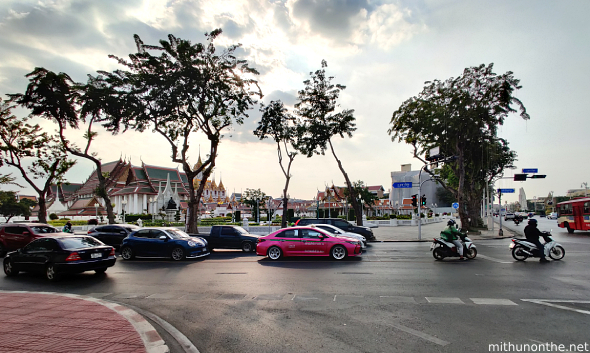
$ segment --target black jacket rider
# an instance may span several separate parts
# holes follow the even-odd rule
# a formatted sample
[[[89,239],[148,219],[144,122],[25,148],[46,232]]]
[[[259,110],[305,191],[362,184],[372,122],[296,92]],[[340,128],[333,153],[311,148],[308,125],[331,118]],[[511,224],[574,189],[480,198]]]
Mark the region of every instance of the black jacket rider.
[[[547,261],[545,257],[544,246],[540,241],[538,237],[543,237],[546,242],[548,241],[544,234],[537,228],[537,223],[535,219],[531,219],[526,227],[525,226],[524,232],[527,240],[532,243],[536,245],[540,253],[541,261]]]

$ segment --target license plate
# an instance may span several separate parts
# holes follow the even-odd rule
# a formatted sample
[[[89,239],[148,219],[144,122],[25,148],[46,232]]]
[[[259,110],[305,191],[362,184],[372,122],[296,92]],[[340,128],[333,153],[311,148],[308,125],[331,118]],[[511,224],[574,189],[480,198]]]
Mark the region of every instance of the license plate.
[[[92,253],[91,256],[91,258],[101,258],[102,256],[102,254],[100,253]]]

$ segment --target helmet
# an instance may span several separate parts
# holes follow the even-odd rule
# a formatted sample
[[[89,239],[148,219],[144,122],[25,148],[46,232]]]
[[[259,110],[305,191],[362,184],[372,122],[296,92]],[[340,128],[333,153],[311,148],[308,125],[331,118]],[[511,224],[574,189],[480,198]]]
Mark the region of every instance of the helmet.
[[[537,220],[533,218],[531,219],[529,219],[528,224],[531,225],[536,226],[537,224]]]
[[[455,226],[456,224],[456,222],[452,219],[450,219],[447,224],[449,226]]]

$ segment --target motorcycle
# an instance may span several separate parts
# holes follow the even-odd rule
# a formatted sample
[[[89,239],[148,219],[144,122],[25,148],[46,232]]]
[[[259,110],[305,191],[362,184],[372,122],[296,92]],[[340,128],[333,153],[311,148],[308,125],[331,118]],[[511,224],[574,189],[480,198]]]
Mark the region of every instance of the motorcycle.
[[[429,251],[432,251],[433,257],[437,260],[442,260],[446,257],[459,257],[459,254],[454,243],[445,241],[441,238],[434,238]],[[463,253],[466,258],[470,259],[474,259],[477,255],[477,250],[475,246],[470,238],[466,236],[461,237],[463,244]]]
[[[521,239],[513,238],[509,247],[512,251],[513,258],[518,261],[524,261],[530,257],[540,257],[539,251],[535,244],[531,243],[526,239]],[[554,260],[561,260],[565,256],[565,252],[564,248],[550,237],[551,233],[549,232],[542,232],[545,240],[544,248],[545,256],[547,256]]]
[[[515,225],[519,225],[519,223],[523,222],[523,218],[519,216],[515,216],[513,220],[513,223],[514,221]]]

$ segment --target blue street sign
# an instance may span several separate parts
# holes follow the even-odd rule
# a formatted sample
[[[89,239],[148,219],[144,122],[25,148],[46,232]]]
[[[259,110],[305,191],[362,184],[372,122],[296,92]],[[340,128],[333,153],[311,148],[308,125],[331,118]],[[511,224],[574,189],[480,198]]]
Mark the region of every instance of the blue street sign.
[[[397,183],[393,183],[393,188],[412,188],[412,182],[395,182]]]
[[[452,206],[454,209],[458,209],[459,207],[459,203],[456,202],[452,204]]]
[[[522,173],[538,173],[538,169],[536,168],[532,168],[528,169],[522,169]]]
[[[502,193],[515,193],[515,189],[513,189],[507,188],[509,189],[497,189]]]

